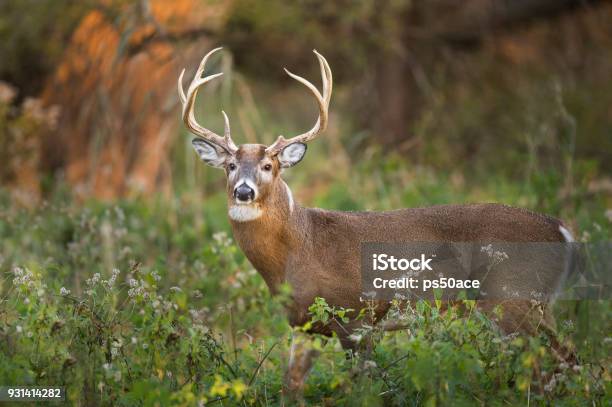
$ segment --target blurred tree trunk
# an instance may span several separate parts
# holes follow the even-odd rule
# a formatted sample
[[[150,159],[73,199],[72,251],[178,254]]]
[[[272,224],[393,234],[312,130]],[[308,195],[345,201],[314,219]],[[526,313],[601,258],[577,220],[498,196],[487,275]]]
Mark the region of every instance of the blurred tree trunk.
[[[360,108],[366,110],[367,114],[358,116],[362,118],[360,126],[370,128],[378,141],[388,148],[395,148],[399,145],[415,145],[406,142],[412,135],[408,133],[411,125],[418,116],[424,89],[415,76],[419,66],[435,66],[435,61],[447,49],[459,48],[467,51],[479,45],[484,39],[501,31],[536,20],[549,18],[598,1],[593,0],[473,0],[464,2],[453,0],[438,0],[430,2],[407,2],[379,1],[374,11],[372,26],[379,28],[384,41],[369,52],[375,62],[373,79],[377,82],[371,85],[375,103],[368,100],[369,105]]]
[[[413,103],[415,96],[414,81],[410,73],[406,59],[405,49],[410,45],[406,43],[406,31],[410,16],[410,7],[407,3],[402,5],[399,9],[389,1],[381,1],[375,12],[374,20],[375,26],[382,27],[383,35],[387,41],[380,50],[375,50],[374,55],[381,54],[376,59],[374,78],[377,78],[377,83],[373,85],[376,103],[372,106],[375,110],[373,117],[373,122],[369,124],[376,132],[376,138],[386,145],[390,145],[397,141],[408,137],[408,126],[410,122]]]
[[[375,133],[376,139],[388,146],[399,140],[409,137],[408,130],[410,119],[414,112],[411,108],[411,98],[415,98],[414,83],[408,71],[404,59],[393,53],[386,53],[377,61],[376,72],[376,77],[379,78],[376,89],[378,103],[371,107],[375,109],[374,126],[370,122],[369,125]]]
[[[174,138],[178,133],[176,82],[181,66],[193,66],[202,49],[210,47],[199,42],[197,53],[193,46],[194,38],[202,38],[214,31],[211,27],[202,28],[202,21],[222,21],[209,18],[220,13],[222,9],[202,6],[197,0],[178,0],[172,3],[156,0],[151,2],[144,1],[136,8],[129,4],[119,11],[124,15],[123,23],[118,23],[107,10],[94,10],[85,16],[75,31],[55,74],[49,79],[43,94],[44,101],[63,106],[58,131],[45,139],[42,168],[51,173],[63,173],[66,179],[80,195],[108,199],[134,194],[147,194],[166,190],[170,180],[168,154]],[[187,46],[178,50],[177,42],[186,40]]]

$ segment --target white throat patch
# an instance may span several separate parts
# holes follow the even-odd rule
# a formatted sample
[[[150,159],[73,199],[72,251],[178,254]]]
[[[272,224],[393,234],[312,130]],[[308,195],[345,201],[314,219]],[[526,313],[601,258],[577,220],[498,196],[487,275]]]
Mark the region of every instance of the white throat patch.
[[[238,222],[245,222],[254,220],[260,217],[264,213],[258,206],[254,205],[232,205],[229,209],[228,214],[231,219]]]

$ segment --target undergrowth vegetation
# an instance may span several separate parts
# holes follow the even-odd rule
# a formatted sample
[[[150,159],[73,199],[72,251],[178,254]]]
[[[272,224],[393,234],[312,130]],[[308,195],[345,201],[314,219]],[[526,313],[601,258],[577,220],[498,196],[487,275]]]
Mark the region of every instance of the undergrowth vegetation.
[[[271,298],[263,281],[241,253],[228,232],[222,193],[207,198],[205,207],[188,194],[173,200],[134,200],[105,205],[99,202],[76,204],[60,190],[52,200],[34,209],[19,208],[3,194],[0,215],[0,382],[7,385],[65,385],[69,402],[79,405],[279,405],[291,334],[283,309],[289,291]],[[314,343],[321,351],[305,387],[305,401],[318,405],[537,405],[606,405],[610,388],[610,307],[608,301],[562,302],[554,308],[561,340],[577,349],[578,363],[567,363],[554,356],[547,337],[504,336],[469,300],[456,305],[420,303],[403,310],[396,306],[390,317],[404,322],[408,328],[387,334],[367,325],[359,335],[375,339],[372,351],[347,356],[335,338],[317,338]],[[391,158],[383,169],[359,168],[366,182],[333,182],[311,201],[327,208],[366,209],[356,202],[372,202],[373,209],[408,205],[480,200],[482,195],[525,206],[538,206],[537,194],[507,180],[479,190],[428,172],[412,173]],[[583,240],[609,240],[610,225],[601,202],[589,200],[571,210]],[[329,307],[324,299],[318,299],[311,308],[313,322],[324,323],[345,317],[344,310]],[[393,183],[406,183],[399,196],[388,193]]]

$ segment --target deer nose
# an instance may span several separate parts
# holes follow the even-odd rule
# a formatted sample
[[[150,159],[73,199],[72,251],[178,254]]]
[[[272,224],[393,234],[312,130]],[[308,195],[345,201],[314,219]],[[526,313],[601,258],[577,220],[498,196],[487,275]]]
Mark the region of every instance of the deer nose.
[[[255,191],[245,183],[243,183],[234,189],[234,197],[239,201],[243,202],[247,202],[253,200],[255,196]]]

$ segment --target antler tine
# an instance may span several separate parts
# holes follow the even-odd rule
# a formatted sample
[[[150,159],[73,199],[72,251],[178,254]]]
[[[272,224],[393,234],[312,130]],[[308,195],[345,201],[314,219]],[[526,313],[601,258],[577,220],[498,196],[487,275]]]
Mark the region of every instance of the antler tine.
[[[315,50],[313,51],[319,61],[322,80],[322,95],[312,83],[302,77],[296,75],[285,69],[285,72],[291,77],[306,86],[312,93],[317,101],[319,112],[318,118],[312,129],[304,133],[286,140],[283,136],[279,136],[277,140],[265,150],[268,152],[278,152],[288,145],[297,142],[308,142],[315,138],[326,129],[328,121],[328,109],[331,98],[333,82],[331,70],[325,58]]]
[[[222,109],[222,113],[224,117],[224,138],[229,147],[234,151],[238,149],[238,147],[236,146],[231,138],[230,124],[229,121],[227,114]]]
[[[312,52],[314,52],[319,60],[321,69],[321,73],[323,81],[323,97],[326,102],[326,105],[329,106],[331,98],[333,84],[333,80],[331,70],[325,58],[315,50]]]
[[[226,114],[223,112],[225,123],[225,128],[224,137],[220,136],[208,129],[200,125],[196,120],[194,110],[196,97],[200,87],[210,81],[224,74],[220,73],[202,77],[208,58],[216,52],[223,48],[219,47],[210,51],[205,55],[200,63],[192,80],[188,87],[186,95],[182,86],[185,69],[182,70],[178,80],[178,88],[179,98],[183,106],[182,113],[183,120],[187,128],[194,134],[225,149],[230,152],[235,152],[237,148],[230,136],[230,132],[229,121]]]
[[[182,86],[184,74],[185,74],[185,68],[183,68],[179,76],[177,86],[178,84],[178,90],[179,98],[181,102],[182,105],[186,105],[185,104],[187,100]]]

